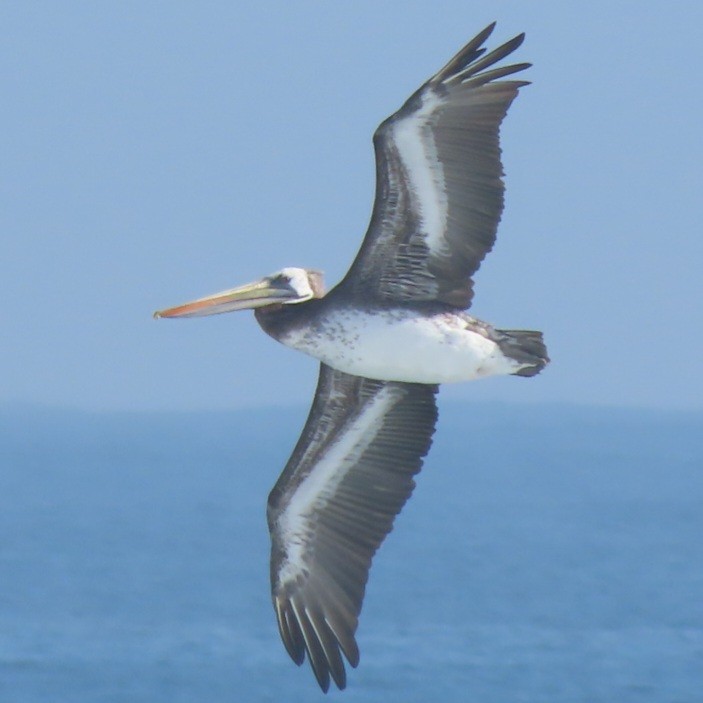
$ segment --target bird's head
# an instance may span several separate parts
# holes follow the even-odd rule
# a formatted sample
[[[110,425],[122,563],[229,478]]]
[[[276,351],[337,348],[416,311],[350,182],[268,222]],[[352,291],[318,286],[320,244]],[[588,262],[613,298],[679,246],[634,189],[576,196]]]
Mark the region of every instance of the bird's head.
[[[291,267],[287,267],[258,281],[224,291],[174,307],[158,311],[153,316],[157,318],[170,318],[203,316],[247,309],[261,308],[266,306],[295,304],[322,297],[324,293],[323,275],[320,271]]]

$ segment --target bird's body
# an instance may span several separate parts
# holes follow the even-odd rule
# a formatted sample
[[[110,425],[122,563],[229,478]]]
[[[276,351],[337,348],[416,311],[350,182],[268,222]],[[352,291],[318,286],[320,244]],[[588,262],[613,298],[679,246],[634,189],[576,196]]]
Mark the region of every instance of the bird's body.
[[[485,28],[378,128],[373,138],[376,155],[376,195],[370,225],[357,256],[344,279],[325,296],[319,272],[291,267],[258,281],[157,313],[157,317],[189,317],[254,308],[261,327],[274,338],[321,361],[318,385],[308,418],[294,451],[269,496],[267,514],[271,540],[271,589],[281,639],[293,660],[300,665],[307,656],[320,686],[326,692],[332,679],[340,689],[347,684],[342,655],[355,667],[360,659],[355,636],[371,560],[412,491],[435,428],[438,384],[498,375],[534,376],[549,362],[540,331],[500,330],[465,313],[473,298],[473,275],[493,245],[503,206],[503,185],[498,132],[505,114],[525,81],[500,79],[528,68],[529,63],[494,67],[522,43],[522,34],[487,54],[482,46],[494,28]]]
[[[363,308],[347,303],[336,304],[333,293],[319,300],[311,320],[301,319],[294,306],[285,306],[272,310],[260,308],[255,315],[263,329],[284,345],[307,354],[332,367],[349,374],[380,380],[433,384],[462,382],[495,375],[515,374],[532,375],[544,366],[543,353],[510,356],[510,332],[499,330],[465,313],[434,304]]]

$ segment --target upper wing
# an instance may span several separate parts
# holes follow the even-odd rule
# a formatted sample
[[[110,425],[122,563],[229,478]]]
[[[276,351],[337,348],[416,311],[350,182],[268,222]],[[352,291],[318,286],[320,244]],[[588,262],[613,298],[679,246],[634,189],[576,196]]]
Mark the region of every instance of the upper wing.
[[[345,687],[346,677],[340,649],[353,667],[358,664],[359,652],[354,638],[372,557],[414,488],[413,475],[420,470],[423,457],[428,453],[437,416],[435,401],[437,386],[378,381],[346,374],[322,364],[315,398],[303,432],[285,468],[268,499],[268,519],[272,542],[271,569],[272,596],[281,636],[289,655],[300,665],[307,654],[322,690],[329,689],[330,674],[339,688]]]
[[[487,70],[522,44],[523,33],[485,56],[481,46],[493,30],[495,22],[475,37],[451,61],[410,97],[401,109],[381,124],[374,135],[376,162],[376,196],[370,224],[357,258],[339,287],[353,290],[355,296],[396,301],[437,301],[461,308],[469,307],[473,294],[471,277],[493,245],[503,206],[502,164],[500,160],[499,127],[519,88],[528,81],[494,81],[531,66],[527,62]]]

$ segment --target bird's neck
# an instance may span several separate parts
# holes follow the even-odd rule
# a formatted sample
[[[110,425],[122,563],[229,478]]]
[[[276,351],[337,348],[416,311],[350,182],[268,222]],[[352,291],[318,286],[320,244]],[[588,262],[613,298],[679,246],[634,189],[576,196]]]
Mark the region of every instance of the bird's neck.
[[[254,311],[256,319],[262,329],[273,338],[280,341],[292,327],[307,323],[319,306],[320,299],[313,299],[304,302],[293,304],[278,304],[258,308]]]

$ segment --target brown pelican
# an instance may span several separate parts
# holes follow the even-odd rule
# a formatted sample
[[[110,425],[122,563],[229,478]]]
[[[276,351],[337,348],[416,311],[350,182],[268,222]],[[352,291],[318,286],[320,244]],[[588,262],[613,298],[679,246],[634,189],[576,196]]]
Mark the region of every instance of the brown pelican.
[[[316,394],[301,437],[269,497],[267,514],[272,543],[271,560],[272,597],[281,637],[290,657],[300,666],[307,655],[320,687],[327,692],[331,677],[340,689],[347,684],[342,654],[354,668],[360,659],[355,634],[372,558],[414,488],[414,479],[429,449],[437,417],[435,399],[439,383],[465,381],[492,375],[534,376],[549,363],[541,332],[500,330],[465,313],[473,297],[472,277],[493,245],[503,206],[504,191],[498,134],[504,116],[525,80],[498,80],[530,67],[527,63],[493,67],[522,43],[523,33],[488,54],[482,46],[496,23],[484,29],[377,129],[374,138],[377,177],[376,196],[370,223],[359,253],[344,279],[326,295],[319,271],[288,267],[262,280],[156,313],[157,317],[190,317],[254,308],[257,321],[268,334],[285,345],[311,355],[321,362]]]

